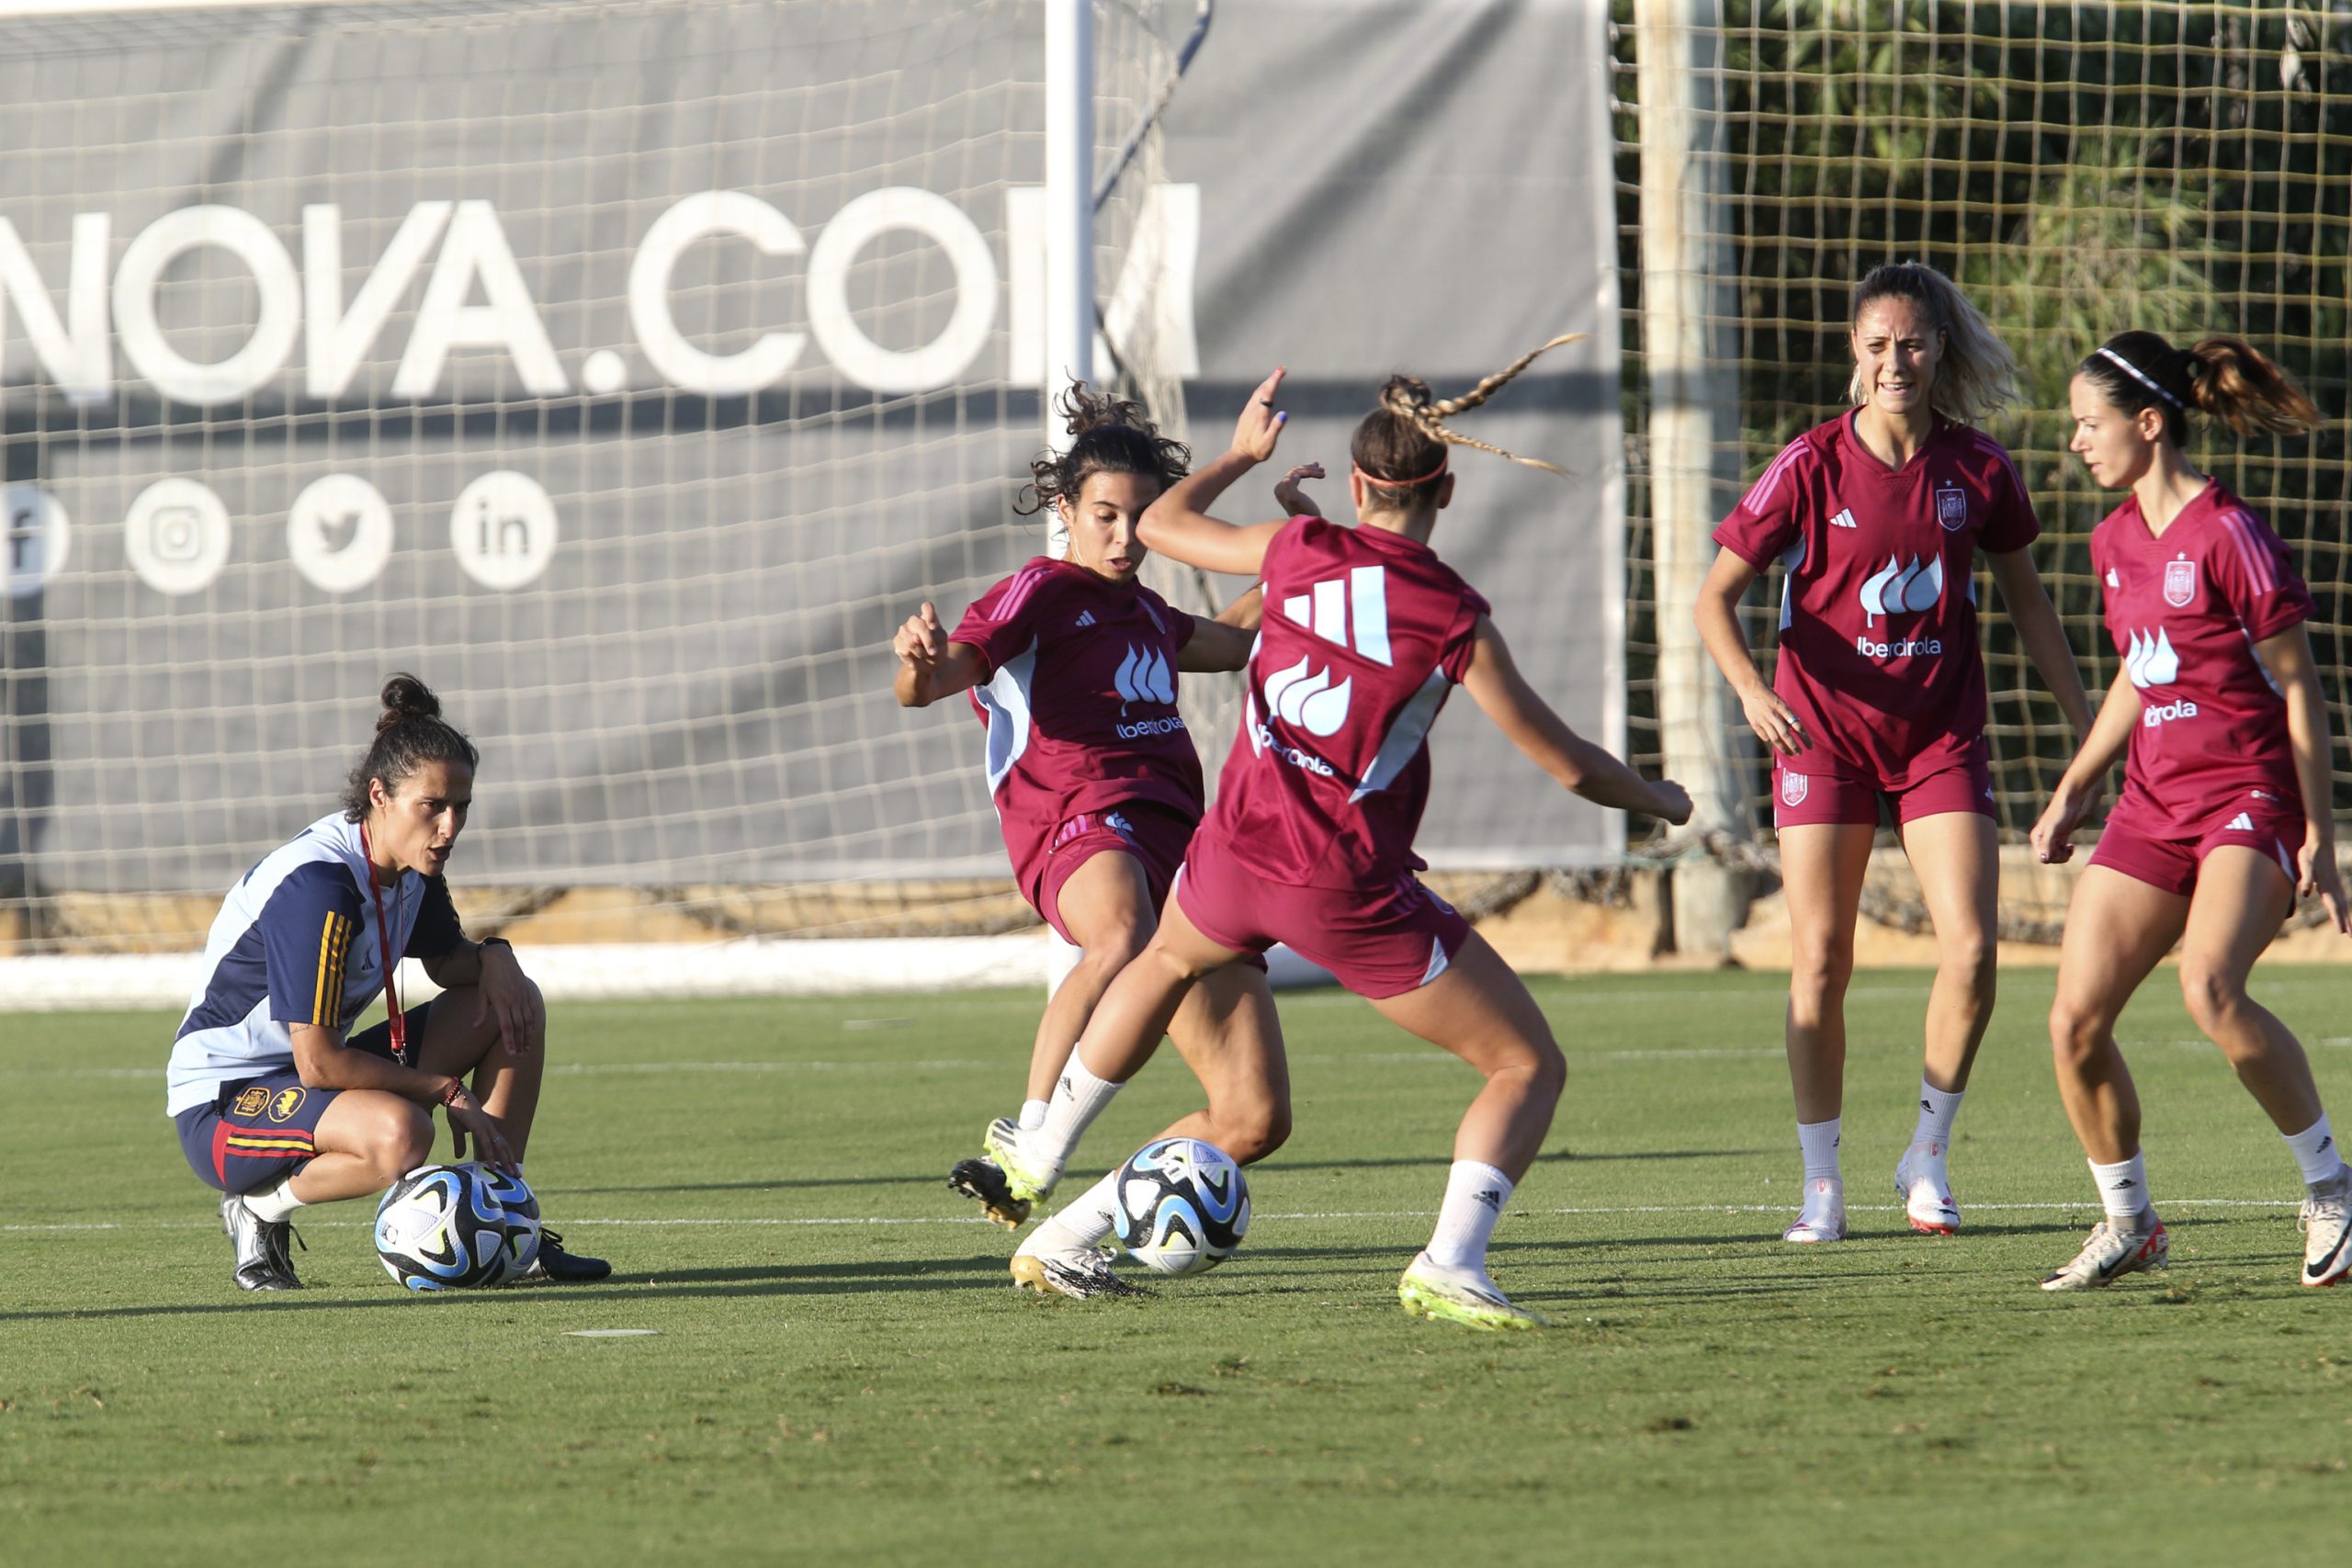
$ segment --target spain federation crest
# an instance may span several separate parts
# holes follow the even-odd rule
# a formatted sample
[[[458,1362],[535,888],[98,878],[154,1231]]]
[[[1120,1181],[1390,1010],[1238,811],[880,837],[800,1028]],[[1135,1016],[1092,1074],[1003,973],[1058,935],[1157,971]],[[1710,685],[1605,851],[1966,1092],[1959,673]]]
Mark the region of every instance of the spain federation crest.
[[[1781,797],[1783,804],[1792,807],[1800,805],[1806,799],[1809,793],[1809,775],[1784,770],[1781,774]]]
[[[2177,608],[2188,606],[2195,597],[2198,584],[2197,562],[2183,557],[2165,563],[2162,594],[2166,604]]]
[[[1968,499],[1965,490],[1955,484],[1945,484],[1935,491],[1935,505],[1938,523],[1948,532],[1959,532],[1967,525],[1969,516]]]

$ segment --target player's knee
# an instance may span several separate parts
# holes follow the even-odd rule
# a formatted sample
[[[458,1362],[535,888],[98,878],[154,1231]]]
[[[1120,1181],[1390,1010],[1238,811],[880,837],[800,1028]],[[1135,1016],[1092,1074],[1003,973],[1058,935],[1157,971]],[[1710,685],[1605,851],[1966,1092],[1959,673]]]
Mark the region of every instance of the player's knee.
[[[1841,934],[1799,942],[1792,946],[1791,981],[1792,992],[1800,998],[1824,1002],[1842,997],[1850,979],[1854,962],[1854,950],[1850,934]]]
[[[1996,982],[1996,946],[1989,933],[1968,932],[1939,939],[1939,963],[1942,972],[1977,996],[1989,1001]]]
[[[387,1183],[428,1161],[433,1143],[433,1123],[428,1114],[414,1104],[397,1100],[384,1107],[368,1129],[363,1154]]]
[[[1220,1134],[1228,1139],[1227,1150],[1239,1164],[1247,1165],[1263,1159],[1284,1145],[1292,1130],[1292,1116],[1288,1104],[1269,1101],[1252,1107],[1232,1117],[1229,1123],[1220,1122]]]
[[[2105,1020],[2062,998],[2053,1005],[2048,1021],[2054,1059],[2062,1068],[2078,1069],[2088,1064],[2104,1047],[2107,1033]]]
[[[1090,933],[1080,964],[1114,976],[1142,954],[1149,944],[1153,931],[1151,926],[1138,920],[1121,919],[1105,922],[1102,928]]]
[[[2195,1024],[2211,1037],[2224,1030],[2247,998],[2243,985],[2235,977],[2208,963],[2184,958],[2179,973],[2184,1002]]]

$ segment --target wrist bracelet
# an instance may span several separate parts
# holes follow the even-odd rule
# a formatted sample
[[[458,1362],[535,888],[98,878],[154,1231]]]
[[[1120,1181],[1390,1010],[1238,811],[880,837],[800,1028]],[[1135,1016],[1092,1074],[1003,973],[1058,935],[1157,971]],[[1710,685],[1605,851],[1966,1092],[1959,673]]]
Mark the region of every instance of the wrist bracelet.
[[[502,936],[493,935],[481,939],[477,944],[478,949],[485,949],[493,945],[504,947],[512,953],[514,946],[509,940]]]
[[[446,1107],[454,1106],[458,1099],[468,1092],[462,1078],[452,1077],[451,1080],[439,1098],[439,1102]]]

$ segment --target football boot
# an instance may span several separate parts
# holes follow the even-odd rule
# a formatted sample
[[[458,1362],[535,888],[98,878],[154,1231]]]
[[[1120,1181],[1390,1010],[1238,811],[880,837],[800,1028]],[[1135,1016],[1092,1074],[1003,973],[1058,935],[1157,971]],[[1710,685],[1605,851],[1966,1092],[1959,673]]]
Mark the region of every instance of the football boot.
[[[2145,1224],[2120,1227],[2112,1219],[2102,1220],[2093,1230],[2076,1257],[2052,1272],[2040,1283],[2046,1292],[2104,1288],[2125,1274],[2165,1267],[2168,1257],[2168,1237],[2163,1224],[2149,1211],[2141,1216]]]

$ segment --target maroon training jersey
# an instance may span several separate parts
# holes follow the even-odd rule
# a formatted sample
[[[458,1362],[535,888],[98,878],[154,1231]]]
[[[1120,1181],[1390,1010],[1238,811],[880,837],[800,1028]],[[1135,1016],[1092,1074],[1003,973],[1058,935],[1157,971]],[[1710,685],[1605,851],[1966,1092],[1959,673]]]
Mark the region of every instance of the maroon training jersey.
[[[2010,456],[1997,442],[1972,428],[1940,419],[1926,443],[1901,469],[1890,468],[1862,446],[1849,412],[1804,434],[1782,450],[1714,534],[1715,541],[1763,573],[1777,558],[1786,565],[1774,688],[1813,740],[1804,756],[1893,791],[1963,761],[1987,723],[1986,692],[1978,638],[1973,566],[1975,550],[2007,554],[2036,539],[2039,525]]]
[[[2105,623],[2143,705],[2128,755],[2124,799],[2155,836],[2196,837],[2223,806],[2254,791],[2301,805],[2283,696],[2253,646],[2311,617],[2313,599],[2267,524],[2216,480],[2191,501],[2158,537],[2146,527],[2136,497],[2128,498],[2094,531],[2091,561],[2102,587]]]
[[[1194,633],[1194,621],[1138,582],[1114,584],[1073,563],[1039,557],[986,592],[969,608],[950,639],[974,648],[987,666],[987,678],[971,694],[987,729],[987,773],[1012,866],[1023,876],[1063,823],[1079,814],[1131,803],[1158,804],[1197,822],[1204,807],[1204,780],[1196,752],[1177,706],[1177,656]]]
[[[1274,881],[1308,887],[1384,889],[1423,864],[1411,849],[1430,786],[1426,736],[1471,656],[1475,629],[1488,604],[1425,545],[1381,529],[1346,527],[1316,516],[1294,517],[1270,543],[1261,568],[1265,610],[1247,677],[1247,711],[1202,833],[1216,835],[1239,863]]]

